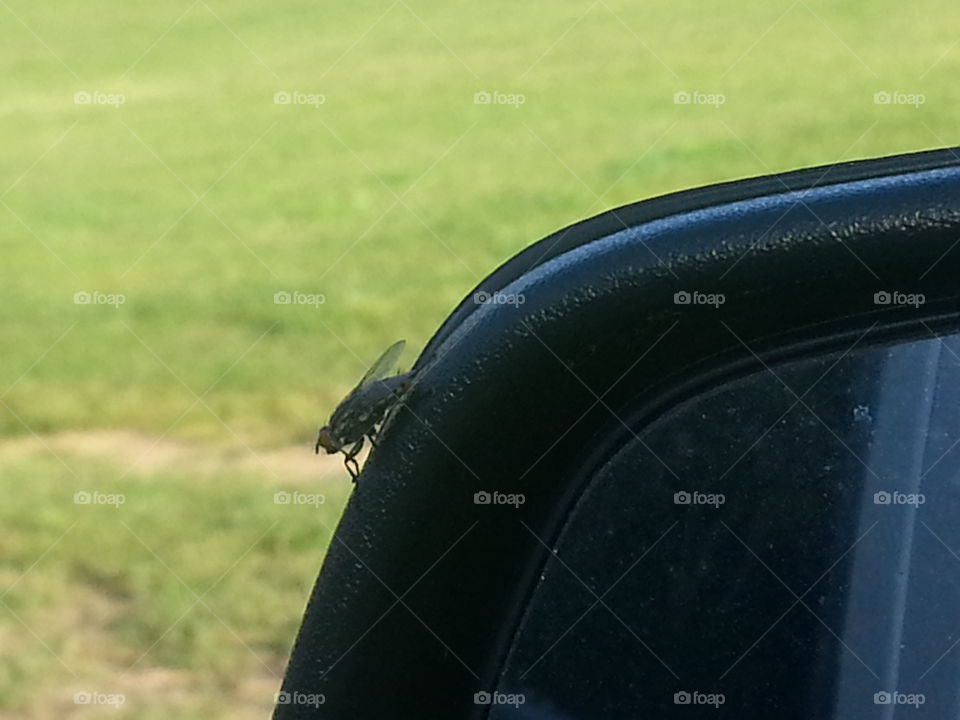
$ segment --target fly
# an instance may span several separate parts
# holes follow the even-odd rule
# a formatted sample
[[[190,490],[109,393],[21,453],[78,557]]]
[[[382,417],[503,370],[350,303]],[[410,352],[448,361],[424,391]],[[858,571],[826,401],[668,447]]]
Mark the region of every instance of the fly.
[[[314,452],[319,454],[321,446],[328,454],[343,452],[345,457],[344,464],[354,481],[359,474],[359,466],[356,458],[367,438],[374,447],[379,427],[390,410],[399,403],[403,395],[411,384],[411,372],[390,377],[385,377],[395,365],[405,346],[405,341],[400,340],[385,350],[365,374],[358,384],[336,408],[325,426],[319,429]]]

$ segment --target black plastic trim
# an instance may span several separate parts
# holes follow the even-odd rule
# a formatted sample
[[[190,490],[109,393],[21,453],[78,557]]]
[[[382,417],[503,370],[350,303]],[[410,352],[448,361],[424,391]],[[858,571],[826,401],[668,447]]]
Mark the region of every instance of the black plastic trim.
[[[483,305],[455,311],[418,362],[412,395],[393,419],[364,470],[336,534],[310,602],[284,684],[284,691],[324,695],[323,706],[280,705],[275,717],[483,717],[487,707],[473,704],[473,693],[493,687],[522,610],[560,524],[587,478],[578,471],[601,461],[596,449],[616,450],[616,426],[626,417],[634,431],[688,390],[758,365],[755,354],[771,362],[803,345],[814,347],[875,325],[876,339],[952,327],[960,309],[960,162],[954,150],[945,150],[794,174],[736,183],[632,206],[627,229],[608,213],[574,227],[565,246],[524,273],[518,256],[509,270],[486,286],[525,297],[523,305]],[[473,504],[473,494],[482,489],[525,494],[526,502],[518,509]],[[924,292],[927,302],[920,308],[876,305],[873,294],[882,290]],[[726,296],[720,308],[674,304],[674,292],[696,289]]]

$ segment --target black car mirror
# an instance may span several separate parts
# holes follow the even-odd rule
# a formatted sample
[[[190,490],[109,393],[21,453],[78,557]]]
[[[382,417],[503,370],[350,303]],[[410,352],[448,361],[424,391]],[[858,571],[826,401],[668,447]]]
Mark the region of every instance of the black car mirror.
[[[419,357],[408,396],[390,418],[364,470],[326,558],[289,665],[275,717],[636,717],[741,717],[774,710],[779,717],[874,717],[879,704],[910,705],[941,717],[957,713],[950,646],[941,639],[954,631],[951,589],[960,577],[951,512],[957,505],[952,443],[960,439],[955,413],[960,296],[960,155],[948,150],[815,169],[701,189],[614,210],[547,237],[493,273],[460,304]],[[932,597],[946,606],[924,615]]]

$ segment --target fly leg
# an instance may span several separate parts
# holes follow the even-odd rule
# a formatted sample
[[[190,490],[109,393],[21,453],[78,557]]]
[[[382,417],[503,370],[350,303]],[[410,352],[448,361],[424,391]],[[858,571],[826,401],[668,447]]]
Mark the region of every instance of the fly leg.
[[[359,467],[357,462],[355,458],[348,456],[344,458],[344,464],[353,481],[357,480],[359,473]]]
[[[360,471],[356,457],[362,449],[364,441],[362,436],[357,442],[344,453],[345,456],[344,463],[353,480],[356,480]]]

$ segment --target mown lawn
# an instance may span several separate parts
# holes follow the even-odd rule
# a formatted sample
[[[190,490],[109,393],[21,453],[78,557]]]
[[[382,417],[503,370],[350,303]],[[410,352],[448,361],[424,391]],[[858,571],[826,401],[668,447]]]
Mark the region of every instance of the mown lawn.
[[[0,491],[0,653],[0,717],[98,717],[104,709],[73,704],[74,687],[127,694],[117,717],[238,717],[254,708],[265,716],[314,576],[349,488],[341,472],[317,464],[316,482],[258,466],[256,457],[297,445],[306,456],[317,425],[381,349],[399,337],[409,342],[405,365],[460,298],[486,273],[530,242],[568,223],[614,206],[687,187],[815,164],[957,144],[960,57],[955,4],[947,0],[763,3],[682,0],[453,4],[429,0],[370,0],[336,4],[289,0],[44,3],[4,0],[0,4],[0,248]],[[64,434],[128,433],[144,452],[77,453],[57,440]],[[272,493],[294,479],[305,492],[328,492],[322,508],[275,506]],[[127,497],[121,507],[75,505],[72,493],[84,488]],[[277,292],[313,296],[310,304],[278,304]],[[186,458],[153,457],[168,447],[190,447]],[[490,93],[513,102],[476,104],[477,93]],[[231,452],[254,461],[238,466]]]

